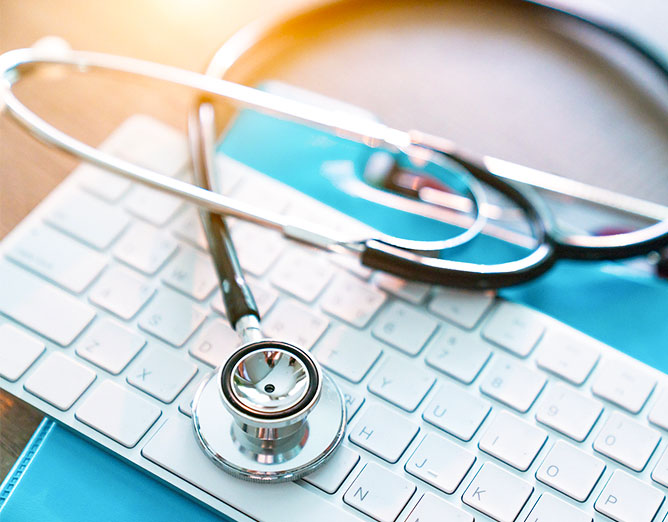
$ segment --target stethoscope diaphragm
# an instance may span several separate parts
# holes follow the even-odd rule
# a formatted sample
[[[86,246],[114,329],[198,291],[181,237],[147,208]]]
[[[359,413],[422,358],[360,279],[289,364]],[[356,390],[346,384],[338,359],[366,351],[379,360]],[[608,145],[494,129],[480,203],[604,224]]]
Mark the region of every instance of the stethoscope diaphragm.
[[[244,345],[228,359],[224,365],[201,385],[194,398],[192,412],[195,435],[206,455],[224,470],[237,478],[259,482],[278,482],[295,480],[315,470],[330,458],[343,439],[346,425],[346,410],[343,396],[332,378],[321,371],[318,365],[307,352],[289,344],[270,340],[261,340]]]

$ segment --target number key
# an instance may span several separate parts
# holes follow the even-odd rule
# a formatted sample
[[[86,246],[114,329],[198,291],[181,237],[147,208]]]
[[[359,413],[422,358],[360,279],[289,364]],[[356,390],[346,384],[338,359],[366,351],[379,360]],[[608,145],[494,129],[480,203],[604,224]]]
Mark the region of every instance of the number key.
[[[648,373],[626,362],[611,360],[607,360],[600,365],[597,374],[597,378],[592,387],[592,391],[595,395],[612,402],[632,413],[638,413],[645,403],[656,385],[656,379],[652,378]]]
[[[594,442],[593,446],[596,451],[636,471],[642,471],[659,443],[661,437],[657,432],[633,420],[618,412],[613,412],[608,419],[603,428]]]
[[[603,409],[601,403],[576,391],[561,383],[557,383],[547,391],[536,413],[536,417],[539,422],[556,430],[579,442],[585,439],[598,419]]]
[[[384,293],[375,287],[348,274],[339,274],[326,291],[321,300],[321,305],[323,310],[345,321],[354,326],[361,328],[365,326],[387,298]]]
[[[393,302],[381,313],[373,328],[374,336],[409,355],[417,355],[437,328],[437,322],[426,314],[400,302]]]
[[[529,409],[542,390],[546,382],[545,377],[523,365],[506,358],[498,358],[487,374],[480,387],[482,392],[523,413]]]
[[[483,337],[520,357],[526,357],[533,349],[545,330],[537,315],[531,310],[522,305],[509,302],[500,302],[493,311],[483,330]]]

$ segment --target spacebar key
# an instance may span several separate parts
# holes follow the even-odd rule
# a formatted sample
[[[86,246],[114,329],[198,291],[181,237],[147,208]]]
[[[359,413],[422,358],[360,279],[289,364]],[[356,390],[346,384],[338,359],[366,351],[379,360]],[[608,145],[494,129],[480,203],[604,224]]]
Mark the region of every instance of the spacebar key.
[[[37,277],[11,263],[0,259],[0,312],[49,339],[62,346],[68,346],[90,322],[96,316],[93,308]]]
[[[195,439],[190,419],[185,419],[177,418],[170,418],[142,449],[142,455],[147,459],[252,518],[269,522],[291,522],[302,519],[315,520],[322,522],[359,522],[359,520],[299,485],[290,482],[269,485],[252,483],[234,478],[220,469],[203,453]]]

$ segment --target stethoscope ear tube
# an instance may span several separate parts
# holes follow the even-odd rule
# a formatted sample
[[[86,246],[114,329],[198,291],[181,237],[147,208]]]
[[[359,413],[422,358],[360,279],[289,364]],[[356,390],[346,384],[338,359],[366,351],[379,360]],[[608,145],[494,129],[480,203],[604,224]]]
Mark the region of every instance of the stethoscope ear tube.
[[[259,320],[259,313],[255,300],[243,275],[233,242],[226,222],[222,216],[199,208],[200,217],[207,239],[210,252],[221,285],[221,294],[230,324],[235,329],[238,322],[242,317],[253,316]],[[194,179],[198,186],[207,190],[212,190],[212,179],[215,169],[215,117],[213,107],[207,100],[199,100],[189,115],[188,131]]]
[[[668,219],[635,231],[605,236],[575,235],[563,233],[558,226],[551,211],[540,197],[534,194],[534,189],[527,185],[511,181],[495,174],[486,163],[487,158],[459,149],[451,141],[412,130],[410,134],[414,144],[444,155],[460,164],[478,180],[496,190],[514,202],[523,212],[538,243],[549,247],[550,251],[540,263],[548,266],[534,267],[524,266],[524,278],[511,282],[514,278],[504,274],[489,273],[482,287],[501,287],[519,283],[541,274],[558,259],[583,260],[615,260],[645,255],[649,252],[668,246]],[[485,265],[485,268],[493,270],[495,265]],[[463,282],[461,287],[471,287]]]
[[[478,264],[428,257],[391,246],[376,240],[367,240],[361,258],[362,265],[384,271],[409,280],[464,289],[489,290],[511,286],[526,282],[543,274],[553,266],[556,260],[555,252],[550,243],[544,243],[524,258],[514,261],[496,264]]]
[[[473,177],[500,192],[518,206],[527,219],[536,242],[536,248],[525,257],[514,261],[485,265],[424,256],[419,253],[400,249],[378,240],[367,240],[361,256],[361,263],[368,267],[392,273],[398,276],[427,283],[472,289],[493,289],[516,285],[542,275],[557,261],[557,254],[553,240],[546,225],[551,218],[551,214],[538,197],[534,197],[531,188],[501,179],[489,171],[477,156],[454,149],[452,142],[416,131],[410,131],[413,146],[429,151],[433,154],[448,157],[464,167]]]

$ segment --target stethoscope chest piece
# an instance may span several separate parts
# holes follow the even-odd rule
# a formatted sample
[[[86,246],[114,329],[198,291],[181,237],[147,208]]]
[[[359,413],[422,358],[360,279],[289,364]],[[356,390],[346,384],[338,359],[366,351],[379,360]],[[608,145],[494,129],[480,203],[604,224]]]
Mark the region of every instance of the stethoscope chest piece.
[[[343,439],[346,422],[345,405],[341,393],[333,380],[322,372],[317,362],[305,351],[287,343],[271,340],[261,340],[246,344],[237,350],[220,369],[201,385],[193,402],[193,421],[197,439],[207,455],[228,473],[246,480],[262,482],[277,482],[297,479],[315,470],[330,457]]]

